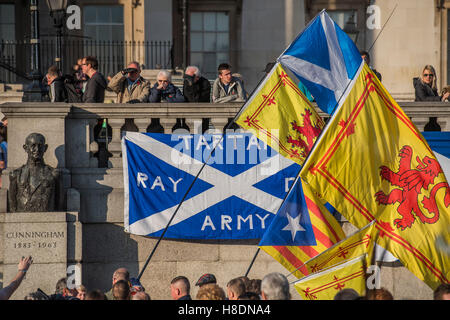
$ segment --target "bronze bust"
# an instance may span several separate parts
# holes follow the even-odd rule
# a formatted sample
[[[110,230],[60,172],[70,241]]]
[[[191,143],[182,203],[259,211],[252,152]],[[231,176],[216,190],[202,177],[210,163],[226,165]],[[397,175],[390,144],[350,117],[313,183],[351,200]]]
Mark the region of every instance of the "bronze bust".
[[[10,184],[8,197],[11,212],[40,212],[55,211],[59,209],[58,200],[58,196],[60,189],[60,180],[59,171],[45,164],[43,157],[48,147],[42,134],[36,133],[31,133],[27,137],[23,146],[28,155],[27,163],[19,168],[12,171],[9,175]]]

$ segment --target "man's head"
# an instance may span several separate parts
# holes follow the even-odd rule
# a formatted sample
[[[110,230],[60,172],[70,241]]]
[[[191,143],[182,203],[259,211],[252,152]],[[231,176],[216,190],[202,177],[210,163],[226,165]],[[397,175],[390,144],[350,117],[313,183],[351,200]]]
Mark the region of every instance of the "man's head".
[[[139,62],[135,61],[131,61],[127,66],[127,69],[133,68],[131,69],[135,69],[138,71],[132,71],[128,73],[128,78],[132,81],[136,81],[140,76],[141,70]]]
[[[232,78],[231,67],[230,65],[226,63],[223,63],[219,65],[218,69],[218,73],[220,80],[223,84],[228,85],[231,81]]]
[[[157,78],[157,83],[159,88],[165,90],[167,87],[171,82],[171,73],[165,70],[162,70],[158,73]]]
[[[55,65],[53,65],[48,68],[47,74],[46,76],[48,85],[50,85],[54,80],[60,76],[60,72],[59,68]]]
[[[230,301],[231,300],[238,300],[238,298],[246,292],[246,288],[244,283],[240,278],[237,278],[230,280],[227,285],[227,295]]]
[[[286,277],[280,273],[274,272],[275,273],[270,273],[265,276],[262,280],[261,285],[261,295],[263,300],[290,300],[291,296],[289,290],[289,285],[288,281]]]
[[[208,274],[203,274],[197,281],[195,285],[201,287],[206,284],[216,284],[217,282],[216,277],[212,274],[206,273]]]
[[[112,278],[112,283],[113,285],[120,280],[123,280],[129,283],[130,277],[129,273],[127,269],[123,267],[121,267],[114,271]]]
[[[82,71],[89,76],[90,76],[95,73],[98,69],[98,60],[93,56],[87,56],[83,58],[82,63]]]
[[[357,300],[361,297],[360,296],[357,291],[351,288],[345,288],[337,293],[334,297],[334,300]]]
[[[36,133],[32,133],[27,136],[27,137],[23,146],[24,150],[26,151],[28,155],[28,159],[34,161],[34,162],[43,160],[43,156],[46,151],[48,147],[48,146],[45,142],[45,138],[42,134]]]
[[[433,294],[433,299],[436,300],[450,300],[450,284],[440,284],[435,290]]]
[[[360,51],[360,54],[362,58],[366,63],[368,65],[370,65],[370,56],[368,52],[366,51]]]
[[[128,282],[124,280],[119,280],[113,285],[112,290],[114,300],[130,300],[130,287]]]
[[[70,289],[67,285],[67,278],[62,278],[56,283],[55,294],[60,294],[65,297],[69,296],[76,297],[78,293],[76,288],[75,287]]]
[[[171,295],[173,300],[177,300],[182,297],[190,294],[190,285],[189,281],[186,277],[182,276],[177,276],[172,280],[170,285]]]
[[[97,290],[90,291],[86,294],[85,299],[86,300],[107,300],[107,298],[103,292],[97,289]]]
[[[142,291],[138,292],[136,294],[132,295],[132,299],[130,300],[151,300],[150,295]]]
[[[84,285],[80,285],[77,289],[77,295],[76,297],[81,300],[85,300],[85,298],[87,291],[86,287]]]
[[[193,77],[195,83],[196,82],[200,79],[201,74],[199,68],[195,66],[188,66],[185,71],[185,74],[189,76]]]

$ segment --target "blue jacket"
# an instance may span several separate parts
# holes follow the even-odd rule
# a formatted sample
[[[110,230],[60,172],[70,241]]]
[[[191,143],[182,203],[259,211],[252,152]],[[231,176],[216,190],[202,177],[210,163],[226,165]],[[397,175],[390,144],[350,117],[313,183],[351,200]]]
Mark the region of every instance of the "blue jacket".
[[[179,88],[178,88],[170,82],[165,90],[159,90],[157,89],[158,85],[156,82],[155,85],[151,88],[149,97],[148,101],[151,103],[156,102],[167,102],[171,103],[176,102],[185,102],[185,99]]]

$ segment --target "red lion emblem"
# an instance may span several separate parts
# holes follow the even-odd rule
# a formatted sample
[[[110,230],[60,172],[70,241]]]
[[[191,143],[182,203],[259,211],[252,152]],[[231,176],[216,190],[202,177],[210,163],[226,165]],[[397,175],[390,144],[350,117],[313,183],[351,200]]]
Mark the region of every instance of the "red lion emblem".
[[[314,139],[319,136],[323,126],[319,119],[319,124],[313,125],[311,118],[312,113],[309,109],[305,109],[305,114],[300,114],[303,118],[303,126],[297,125],[297,122],[295,120],[291,122],[292,128],[294,130],[299,134],[298,139],[293,139],[293,137],[289,135],[287,138],[287,142],[293,146],[291,147],[296,147],[302,149],[302,156],[306,157],[307,154],[311,149],[314,143]],[[306,139],[306,143],[302,137],[303,135]]]
[[[413,213],[424,223],[435,224],[439,219],[439,211],[436,202],[435,197],[437,190],[445,186],[446,190],[444,201],[446,208],[450,203],[450,190],[448,184],[443,182],[439,183],[433,187],[429,197],[425,197],[422,201],[424,208],[434,215],[428,218],[421,210],[418,203],[422,188],[428,191],[428,187],[434,183],[434,179],[442,172],[440,165],[436,160],[425,156],[422,161],[418,156],[416,159],[419,164],[415,169],[411,169],[412,148],[406,144],[400,151],[399,155],[401,158],[398,172],[394,172],[386,166],[381,166],[380,174],[382,178],[388,181],[393,185],[402,188],[393,190],[387,195],[382,191],[378,191],[375,195],[377,203],[385,205],[392,204],[396,202],[401,203],[396,210],[403,218],[393,220],[395,225],[402,230],[411,227],[415,219]]]

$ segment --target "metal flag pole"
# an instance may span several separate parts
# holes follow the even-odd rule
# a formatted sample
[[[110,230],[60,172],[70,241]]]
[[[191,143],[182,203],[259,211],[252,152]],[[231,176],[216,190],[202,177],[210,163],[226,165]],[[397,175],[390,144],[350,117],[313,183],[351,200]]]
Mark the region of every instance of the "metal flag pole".
[[[247,277],[254,263],[254,261],[255,261],[260,250],[259,246],[248,268],[245,274],[245,277]]]

